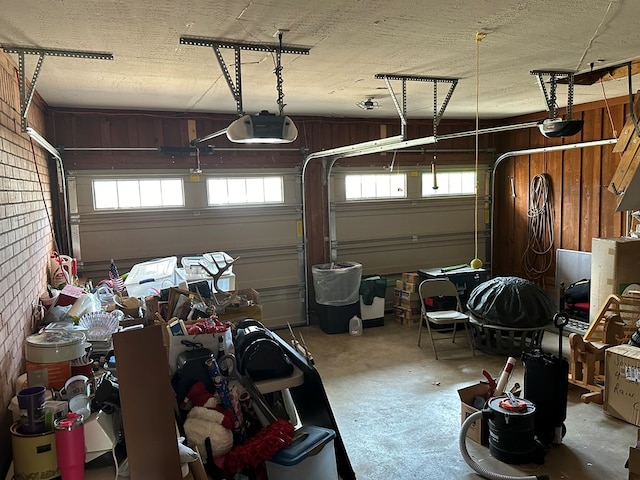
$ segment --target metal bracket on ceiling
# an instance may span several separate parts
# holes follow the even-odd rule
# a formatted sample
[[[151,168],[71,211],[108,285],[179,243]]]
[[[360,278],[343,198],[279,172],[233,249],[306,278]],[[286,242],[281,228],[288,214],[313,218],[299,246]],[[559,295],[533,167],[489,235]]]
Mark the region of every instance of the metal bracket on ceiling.
[[[530,75],[536,75],[538,84],[544,96],[547,110],[550,114],[550,119],[554,119],[558,117],[557,91],[557,82],[562,79],[564,83],[568,83],[567,119],[572,120],[572,114],[574,90],[574,72],[562,71],[531,70]],[[549,76],[549,92],[547,92],[544,79],[545,76]]]
[[[241,42],[235,42],[206,38],[181,36],[180,43],[186,45],[212,47],[216,57],[236,104],[236,109],[239,116],[244,115],[242,100],[241,54],[242,50],[272,53],[273,54],[289,54],[308,55],[310,48],[304,48],[281,45],[258,44]],[[235,84],[221,52],[220,48],[234,49]]]
[[[427,76],[394,74],[376,74],[375,79],[384,79],[395,105],[402,122],[402,126],[403,138],[406,138],[405,134],[406,122],[406,81],[413,81],[432,82],[434,86],[433,123],[433,136],[437,137],[437,127],[441,120],[445,110],[456,87],[459,79],[455,78]],[[446,83],[451,84],[442,104],[438,110],[437,89],[439,83]],[[390,84],[390,80],[402,80],[402,108],[398,103],[396,96]]]
[[[45,56],[52,56],[72,58],[82,58],[98,60],[113,60],[112,53],[42,48],[7,45],[2,45],[4,52],[18,54],[19,68],[21,119],[21,127],[23,132],[27,132],[27,118],[28,110],[34,94],[36,85],[42,66]],[[25,55],[38,55],[38,60],[27,92],[27,88],[25,74],[25,63],[24,59]]]

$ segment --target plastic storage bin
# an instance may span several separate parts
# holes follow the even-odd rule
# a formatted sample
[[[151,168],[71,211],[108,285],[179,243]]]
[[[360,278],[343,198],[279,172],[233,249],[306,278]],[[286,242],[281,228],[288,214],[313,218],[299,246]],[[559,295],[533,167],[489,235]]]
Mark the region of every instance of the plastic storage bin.
[[[360,307],[362,323],[364,328],[380,326],[384,326],[384,317],[385,301],[387,286],[387,279],[378,275],[363,278],[360,285]]]
[[[162,289],[173,287],[186,282],[186,278],[177,268],[177,259],[175,256],[152,260],[134,265],[125,280],[125,285],[128,295],[132,297],[144,298],[150,295],[158,295]]]
[[[362,265],[356,262],[341,262],[337,263],[320,264],[312,266],[312,272],[315,294],[315,299],[318,304],[333,306],[339,306],[351,304],[359,301],[359,292],[362,273]]]
[[[184,268],[187,275],[195,275],[210,276],[200,263],[203,262],[210,271],[214,274],[218,272],[218,265],[223,266],[233,261],[233,258],[225,252],[212,252],[210,253],[206,253],[201,256],[183,257],[182,256],[181,263]],[[233,265],[230,265],[228,269],[224,272],[227,274],[232,274],[233,270]]]
[[[337,468],[334,441],[336,435],[333,430],[309,425],[304,425],[296,433],[301,434],[299,439],[287,447],[277,452],[270,461],[265,462],[269,480],[338,480]]]
[[[226,264],[233,261],[232,257],[224,252],[214,252],[204,254],[201,256],[181,257],[181,262],[186,280],[189,283],[201,281],[209,281],[213,278],[202,265],[203,263],[208,270],[214,274],[219,270],[215,262],[222,267]],[[232,264],[221,276],[218,281],[218,286],[221,290],[226,292],[235,290],[236,276],[232,271],[234,266]],[[210,282],[210,288],[215,291],[212,282]]]

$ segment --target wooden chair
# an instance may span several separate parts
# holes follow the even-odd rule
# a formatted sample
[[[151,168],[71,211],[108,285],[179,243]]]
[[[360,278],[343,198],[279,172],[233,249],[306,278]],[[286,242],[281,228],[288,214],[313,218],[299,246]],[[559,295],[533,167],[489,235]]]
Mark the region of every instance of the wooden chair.
[[[585,403],[593,402],[603,404],[603,397],[605,366],[605,353],[607,348],[622,343],[625,334],[624,329],[624,323],[618,314],[608,314],[604,320],[602,341],[590,341],[575,333],[570,333],[569,340],[571,350],[569,364],[569,382],[590,391],[580,396]]]
[[[475,353],[468,328],[469,321],[469,317],[463,312],[456,285],[446,278],[426,279],[419,286],[419,293],[421,301],[421,308],[422,316],[419,327],[418,347],[421,345],[421,339],[423,324],[426,324],[428,332],[436,360],[438,357],[435,342],[440,340],[451,339],[454,344],[458,325],[462,325],[465,331],[469,345],[474,356]],[[440,297],[454,297],[456,301],[456,310],[445,310],[427,311],[425,303],[425,298],[437,298]],[[431,328],[430,323],[437,325],[452,325],[453,331],[451,335],[446,335],[435,339]]]

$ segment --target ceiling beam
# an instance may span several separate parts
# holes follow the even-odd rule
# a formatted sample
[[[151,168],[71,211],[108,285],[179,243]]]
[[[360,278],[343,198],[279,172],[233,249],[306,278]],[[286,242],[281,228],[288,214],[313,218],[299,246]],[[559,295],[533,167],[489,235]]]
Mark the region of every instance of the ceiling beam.
[[[21,128],[23,132],[27,132],[27,118],[28,110],[34,94],[36,85],[45,56],[49,56],[73,58],[80,58],[98,60],[113,60],[113,56],[111,53],[74,50],[56,49],[9,45],[2,44],[3,51],[7,53],[13,53],[18,55],[20,91],[21,117]],[[25,55],[38,55],[38,59],[28,91],[27,87],[25,73]]]
[[[279,54],[288,54],[309,55],[309,48],[287,46],[280,44],[261,44],[231,41],[210,38],[198,37],[180,36],[180,44],[186,45],[210,47],[214,50],[217,60],[236,104],[236,111],[239,116],[244,115],[242,96],[241,50],[250,51],[264,52],[278,55],[278,66],[279,64]],[[221,48],[225,48],[234,50],[234,59],[235,83],[228,68],[220,50]],[[202,137],[206,139],[212,138],[212,136]],[[282,115],[282,106],[279,113]]]
[[[281,53],[286,54],[308,55],[311,48],[289,46],[276,44],[256,43],[241,42],[201,37],[180,36],[180,43],[186,45],[225,48],[273,53],[280,49]]]
[[[606,81],[623,78],[628,75],[628,63],[631,63],[631,74],[633,75],[640,74],[640,58],[626,63],[602,68],[579,74],[574,75],[574,84],[577,85],[587,86],[595,84],[601,80]],[[568,83],[568,79],[562,79],[557,82],[563,84]]]

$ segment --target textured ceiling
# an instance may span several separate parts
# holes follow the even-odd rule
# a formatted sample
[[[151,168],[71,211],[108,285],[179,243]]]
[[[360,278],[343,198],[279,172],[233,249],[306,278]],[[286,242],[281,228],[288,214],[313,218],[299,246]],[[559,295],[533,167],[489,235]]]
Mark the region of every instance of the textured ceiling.
[[[111,52],[113,61],[45,57],[36,87],[49,106],[62,107],[147,109],[186,112],[236,112],[236,105],[212,48],[180,44],[181,35],[276,45],[278,29],[282,31],[284,45],[309,48],[309,55],[282,54],[282,71],[285,114],[300,115],[396,117],[397,113],[384,80],[373,78],[376,73],[447,77],[460,79],[445,112],[445,118],[474,118],[477,106],[480,118],[506,117],[544,110],[546,101],[530,70],[566,70],[580,73],[640,57],[640,10],[636,0],[327,0],[247,0],[243,1],[195,0],[186,3],[173,0],[1,0],[0,45]],[[242,51],[242,95],[245,113],[278,112],[274,56],[268,53]],[[406,82],[406,106],[409,119],[433,116],[434,83]],[[626,77],[588,86],[576,86],[574,105],[629,93]],[[381,107],[365,112],[355,104],[371,96]],[[225,62],[234,76],[234,51],[222,49]],[[26,55],[26,76],[32,76],[38,57]],[[567,105],[567,86],[558,86],[558,105]],[[402,102],[402,81],[390,82],[398,99]],[[442,102],[450,85],[438,84],[438,104]],[[488,33],[485,39],[476,43],[477,31]]]

